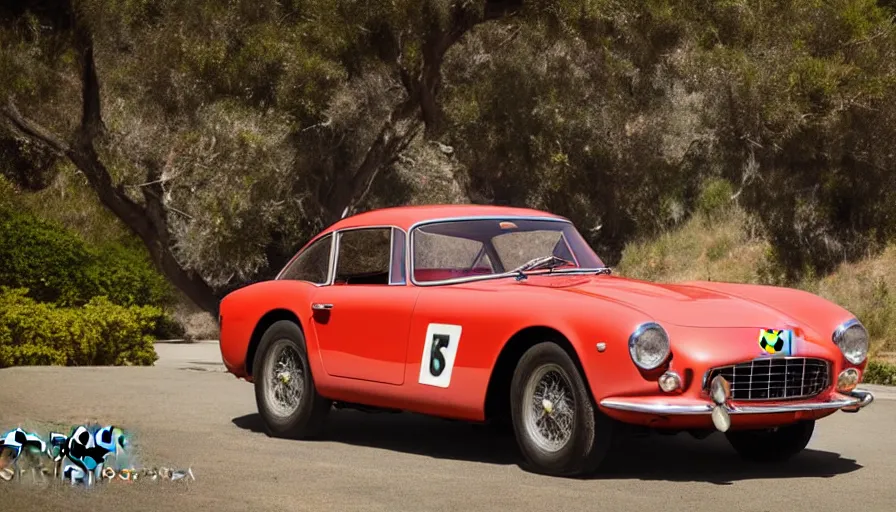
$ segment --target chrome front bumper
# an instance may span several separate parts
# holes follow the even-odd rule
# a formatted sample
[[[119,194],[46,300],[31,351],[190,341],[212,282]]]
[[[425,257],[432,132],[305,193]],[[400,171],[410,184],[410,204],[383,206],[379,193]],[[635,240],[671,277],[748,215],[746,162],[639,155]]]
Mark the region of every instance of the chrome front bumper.
[[[778,403],[766,405],[742,405],[728,404],[726,408],[728,413],[732,415],[745,414],[769,414],[824,410],[839,410],[852,413],[857,412],[873,402],[874,398],[871,392],[861,390],[855,390],[845,394],[835,393],[831,399],[821,402],[814,402]],[[660,415],[711,415],[715,405],[711,400],[700,401],[689,399],[671,397],[669,401],[646,402],[642,399],[608,398],[601,401],[599,405],[612,409],[631,412]]]

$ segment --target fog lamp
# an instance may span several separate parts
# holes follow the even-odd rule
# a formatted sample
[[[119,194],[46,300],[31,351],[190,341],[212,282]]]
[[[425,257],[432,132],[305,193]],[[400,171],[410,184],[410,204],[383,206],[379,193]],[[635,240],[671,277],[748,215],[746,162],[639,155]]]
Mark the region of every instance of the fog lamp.
[[[849,392],[853,390],[857,387],[859,380],[859,372],[854,368],[848,368],[840,373],[837,380],[837,390],[841,392]]]
[[[726,403],[730,399],[731,393],[730,383],[720,375],[718,375],[711,381],[710,394],[712,400],[715,404],[722,405]]]
[[[659,376],[658,382],[660,389],[665,392],[670,393],[680,389],[682,384],[680,376],[676,372],[668,371]]]

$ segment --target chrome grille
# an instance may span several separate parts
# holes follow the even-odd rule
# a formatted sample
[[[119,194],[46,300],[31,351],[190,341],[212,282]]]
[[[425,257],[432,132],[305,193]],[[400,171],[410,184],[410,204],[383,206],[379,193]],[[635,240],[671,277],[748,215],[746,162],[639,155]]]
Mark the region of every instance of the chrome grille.
[[[829,385],[829,364],[822,359],[795,357],[778,358],[762,358],[739,364],[714,368],[708,373],[705,385],[708,390],[712,379],[719,374],[731,384],[732,401],[784,400],[811,397],[820,393]]]

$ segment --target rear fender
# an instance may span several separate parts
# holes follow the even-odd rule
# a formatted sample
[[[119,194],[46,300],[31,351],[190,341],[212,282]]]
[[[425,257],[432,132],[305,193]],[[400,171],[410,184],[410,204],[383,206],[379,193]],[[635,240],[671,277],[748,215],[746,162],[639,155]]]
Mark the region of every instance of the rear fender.
[[[223,362],[228,371],[237,377],[252,381],[250,364],[256,345],[264,331],[266,323],[273,319],[290,319],[297,322],[304,334],[312,373],[320,374],[323,370],[320,362],[318,345],[312,329],[305,328],[311,320],[312,311],[310,305],[316,286],[302,281],[283,280],[281,281],[267,281],[250,285],[230,293],[222,300],[220,310],[220,348]]]

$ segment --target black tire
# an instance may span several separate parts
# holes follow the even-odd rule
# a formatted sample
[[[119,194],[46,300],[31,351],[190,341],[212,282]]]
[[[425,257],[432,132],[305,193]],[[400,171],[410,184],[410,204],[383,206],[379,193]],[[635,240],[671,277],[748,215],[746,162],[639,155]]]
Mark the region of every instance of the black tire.
[[[518,362],[511,384],[511,415],[517,443],[530,470],[537,473],[558,476],[581,476],[596,471],[606,455],[612,441],[614,426],[611,419],[599,411],[576,364],[567,352],[557,344],[550,342],[542,342],[530,348]],[[553,403],[544,406],[544,410],[536,412],[534,404],[539,398],[540,375],[554,379],[560,378],[572,399],[572,405],[568,408],[559,401],[556,411],[571,411],[571,418],[565,417],[570,427],[567,431],[568,435],[554,446],[545,446],[545,437],[535,432],[539,428],[527,426],[530,419],[537,420],[536,416],[547,416],[549,421],[562,420],[564,416],[555,416]]]
[[[814,431],[815,420],[806,420],[773,429],[730,431],[726,432],[726,437],[731,445],[740,456],[745,460],[756,462],[780,462],[788,459],[800,453],[808,444]]]
[[[332,406],[332,402],[318,395],[308,362],[304,335],[299,327],[293,321],[281,320],[270,326],[260,340],[253,366],[253,374],[257,407],[268,435],[275,437],[282,437],[300,439],[308,439],[318,436],[323,428],[325,420]],[[279,410],[269,390],[273,384],[273,376],[277,356],[282,351],[290,352],[303,379],[297,406],[291,412],[283,409]],[[283,376],[287,379],[292,377]]]

